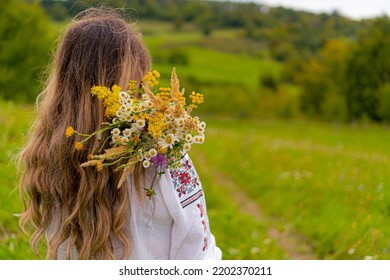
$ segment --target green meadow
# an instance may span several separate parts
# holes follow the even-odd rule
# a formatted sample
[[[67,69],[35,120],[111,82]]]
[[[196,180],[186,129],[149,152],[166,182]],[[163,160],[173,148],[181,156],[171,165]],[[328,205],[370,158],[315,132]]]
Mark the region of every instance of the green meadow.
[[[281,111],[283,116],[290,116],[292,108],[277,108],[279,103],[264,105],[268,100],[258,80],[265,75],[279,76],[281,65],[270,58],[260,44],[242,37],[241,29],[217,30],[207,37],[190,25],[184,25],[180,31],[174,30],[171,24],[158,22],[138,22],[139,28],[152,55],[154,67],[167,78],[173,66],[177,68],[179,77],[187,91],[196,90],[205,94],[205,105],[199,110],[201,117],[207,122],[206,139],[204,145],[194,146],[190,153],[205,189],[210,225],[225,259],[389,259],[390,180],[387,176],[390,172],[389,146],[390,134],[388,127],[371,124],[337,124],[276,118]],[[0,259],[33,259],[38,257],[33,254],[28,244],[28,238],[18,228],[18,214],[23,210],[16,185],[19,175],[16,171],[15,157],[22,146],[34,116],[34,107],[0,100],[0,195]],[[286,84],[281,98],[293,100],[298,90]],[[274,112],[279,111],[269,118],[256,118]],[[54,30],[61,30],[63,25],[56,24]]]
[[[388,224],[390,204],[390,192],[388,144],[390,133],[387,127],[368,125],[338,125],[304,122],[234,120],[230,119],[215,119],[205,117],[207,124],[207,140],[203,145],[195,146],[190,154],[195,164],[205,189],[211,228],[224,254],[224,259],[291,259],[298,256],[302,247],[310,248],[303,256],[318,259],[386,259],[390,258],[388,237],[390,233]],[[26,236],[18,230],[17,215],[23,209],[16,186],[18,177],[13,159],[20,148],[34,114],[33,107],[1,102],[0,107],[3,113],[0,121],[1,137],[0,148],[1,156],[0,243],[0,259],[27,259],[36,258],[29,248]],[[241,193],[259,208],[243,209],[243,204],[237,198]],[[270,228],[275,229],[279,234],[270,233]],[[297,244],[285,244],[293,241]]]

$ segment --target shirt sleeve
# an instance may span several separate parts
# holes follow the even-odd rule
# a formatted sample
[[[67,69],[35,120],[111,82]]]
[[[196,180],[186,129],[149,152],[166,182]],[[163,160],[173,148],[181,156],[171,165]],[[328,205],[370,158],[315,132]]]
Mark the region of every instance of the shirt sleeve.
[[[211,232],[206,207],[205,195],[197,173],[191,160],[187,154],[182,159],[183,166],[179,168],[167,171],[163,179],[167,181],[160,185],[167,189],[161,190],[168,209],[173,219],[173,223],[171,235],[171,240],[170,259],[213,259],[217,260],[222,258],[222,252],[216,245],[215,239]]]

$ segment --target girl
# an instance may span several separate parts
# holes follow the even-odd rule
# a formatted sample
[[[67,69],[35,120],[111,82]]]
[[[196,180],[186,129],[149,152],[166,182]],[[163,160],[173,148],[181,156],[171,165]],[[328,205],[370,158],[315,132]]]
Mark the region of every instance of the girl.
[[[30,134],[30,139],[20,155],[20,164],[24,169],[20,183],[20,191],[26,206],[20,221],[22,228],[33,226],[31,244],[35,251],[38,242],[43,236],[47,239],[47,259],[221,259],[221,253],[210,230],[202,187],[188,154],[182,158],[183,166],[179,169],[170,170],[160,177],[153,200],[146,199],[143,190],[144,186],[150,186],[156,170],[146,169],[137,164],[134,172],[128,179],[125,187],[117,188],[120,174],[113,172],[113,168],[105,168],[98,173],[95,168],[81,168],[80,163],[85,162],[89,154],[97,154],[102,144],[99,138],[91,138],[80,152],[74,149],[72,140],[63,136],[67,126],[72,126],[82,133],[93,133],[105,122],[103,103],[89,93],[93,85],[112,86],[116,83],[124,89],[130,80],[140,81],[150,69],[150,57],[139,36],[135,34],[121,17],[111,10],[92,8],[78,15],[68,28],[58,46],[46,84],[38,99],[38,115]]]

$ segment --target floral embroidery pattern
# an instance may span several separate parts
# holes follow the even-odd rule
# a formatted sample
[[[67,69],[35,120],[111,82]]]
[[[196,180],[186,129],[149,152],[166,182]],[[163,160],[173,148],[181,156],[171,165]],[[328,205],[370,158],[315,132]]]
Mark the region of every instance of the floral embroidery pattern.
[[[185,190],[184,186],[181,186],[175,190],[180,194],[178,194],[179,196],[180,198],[181,196],[186,194],[186,188]]]
[[[200,184],[198,176],[193,166],[192,162],[188,159],[183,162],[183,166],[178,169],[174,169],[170,170],[170,174],[175,188],[178,194],[179,198],[185,195],[192,195],[198,188]]]

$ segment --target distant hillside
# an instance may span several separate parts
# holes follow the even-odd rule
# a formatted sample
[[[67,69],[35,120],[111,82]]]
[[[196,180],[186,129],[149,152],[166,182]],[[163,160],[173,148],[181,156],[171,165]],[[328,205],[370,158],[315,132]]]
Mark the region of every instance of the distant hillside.
[[[280,7],[270,7],[254,3],[242,3],[223,1],[195,1],[173,0],[106,0],[106,4],[114,8],[123,8],[130,18],[163,20],[171,23],[179,30],[185,22],[195,23],[204,34],[208,35],[216,29],[225,28],[244,28],[245,36],[254,40],[266,42],[277,60],[284,60],[294,49],[302,56],[308,56],[323,46],[329,39],[343,37],[353,38],[359,29],[365,25],[364,21],[352,20],[337,13],[327,14],[323,13],[319,14]],[[75,0],[42,0],[41,4],[49,16],[55,20],[62,21],[72,17],[87,7],[99,5],[102,1],[94,0],[79,1]]]

